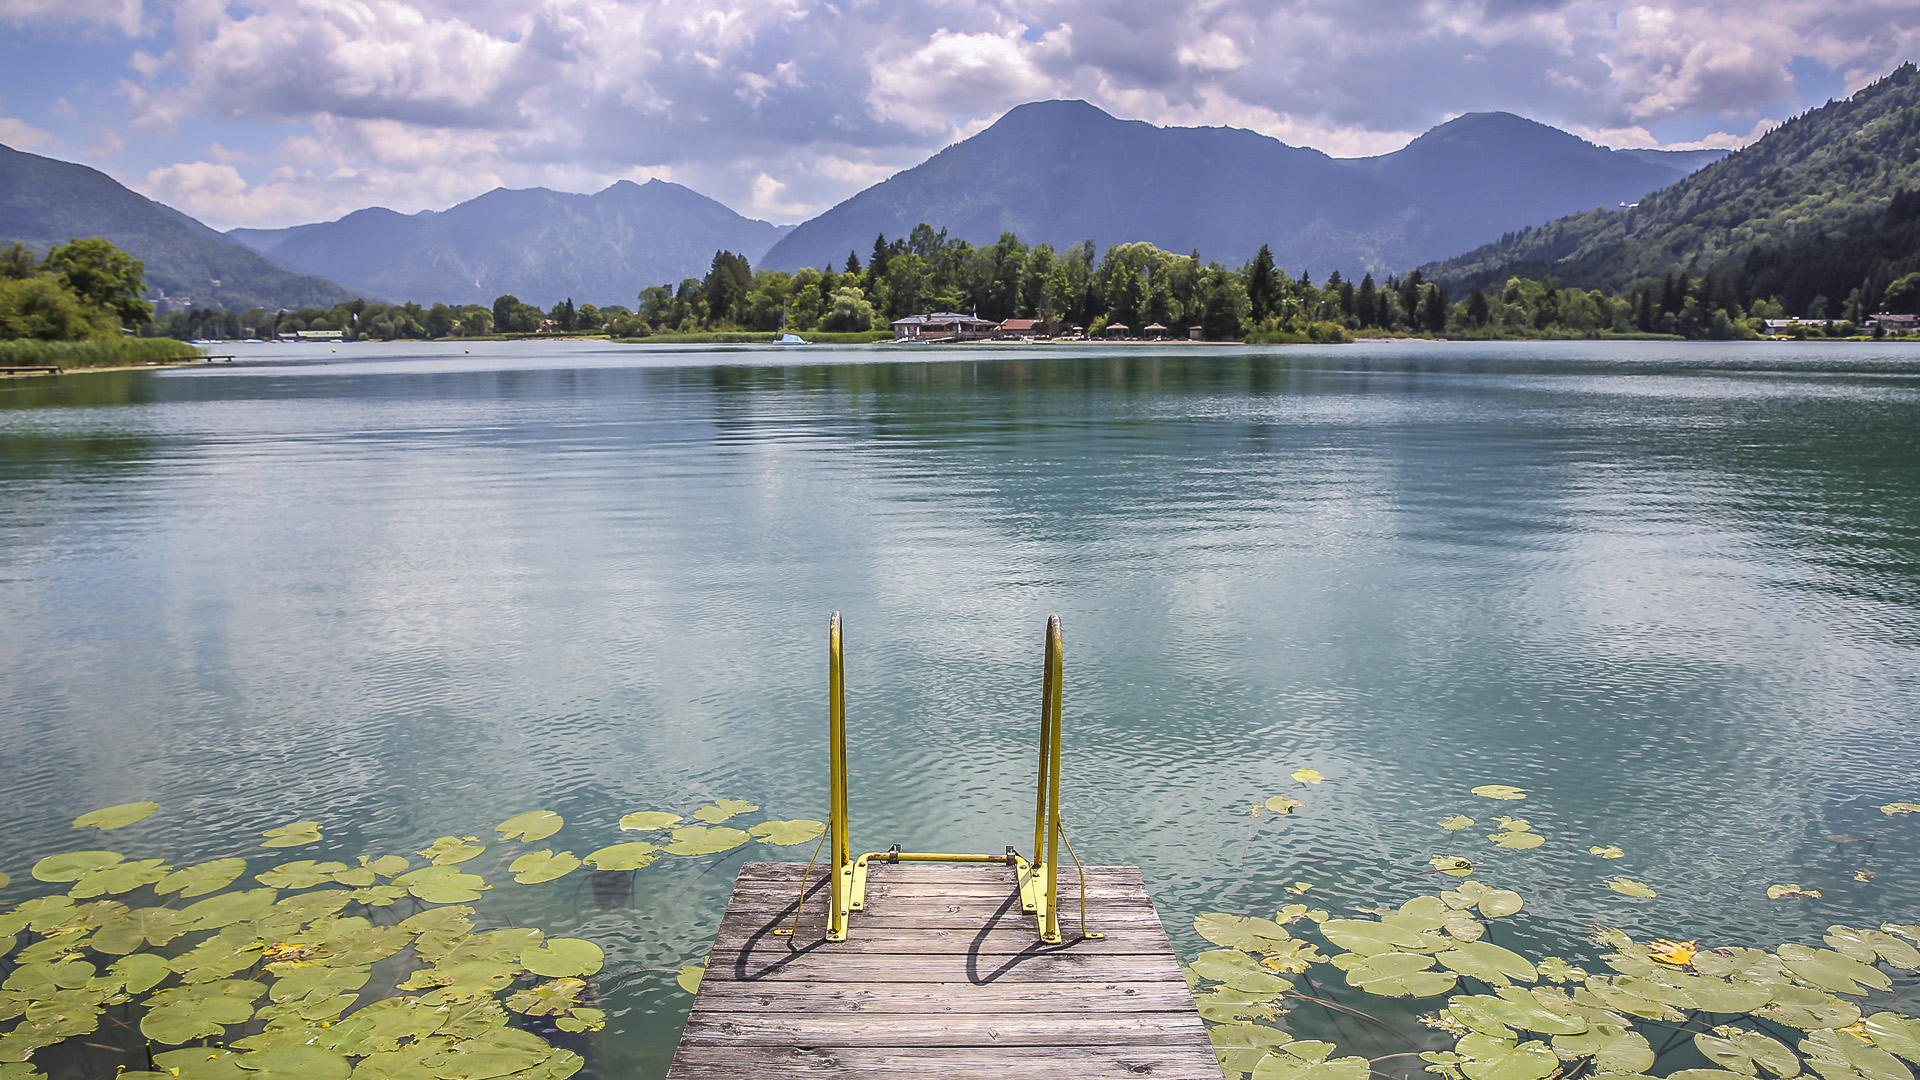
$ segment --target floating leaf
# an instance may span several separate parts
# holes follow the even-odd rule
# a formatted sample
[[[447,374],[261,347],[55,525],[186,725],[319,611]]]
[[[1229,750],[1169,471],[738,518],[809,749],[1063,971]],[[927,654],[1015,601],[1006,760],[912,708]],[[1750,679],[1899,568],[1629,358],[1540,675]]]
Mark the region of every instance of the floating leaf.
[[[1439,963],[1452,970],[1496,986],[1508,986],[1512,978],[1530,982],[1539,978],[1535,967],[1522,956],[1494,944],[1483,942],[1459,942],[1454,948],[1440,952],[1436,957]]]
[[[1536,969],[1541,976],[1557,983],[1584,981],[1589,975],[1586,971],[1570,964],[1562,958],[1554,956],[1544,958],[1536,964]]]
[[[1786,944],[1776,950],[1780,960],[1797,978],[1829,990],[1856,995],[1866,993],[1860,984],[1881,990],[1891,989],[1891,979],[1875,967],[1861,963],[1833,950],[1818,950],[1795,944]]]
[[[1291,773],[1291,778],[1304,784],[1318,784],[1324,781],[1324,776],[1316,770],[1309,768],[1302,768]]]
[[[254,877],[262,884],[285,889],[306,889],[322,883],[332,881],[336,873],[347,869],[347,864],[335,861],[317,862],[313,860],[300,860],[281,864]]]
[[[430,865],[396,877],[393,881],[394,886],[407,889],[413,896],[430,903],[465,903],[479,899],[480,893],[490,888],[480,876],[464,873],[452,866]]]
[[[282,848],[300,846],[316,842],[323,839],[319,823],[311,821],[299,821],[267,830],[262,835],[266,838],[262,846],[273,848]]]
[[[582,861],[600,871],[630,871],[644,867],[657,859],[657,845],[644,842],[631,842],[608,846],[590,853]]]
[[[158,810],[158,803],[143,801],[116,805],[89,812],[74,819],[71,827],[107,830],[117,829],[141,821]]]
[[[510,872],[514,873],[516,882],[523,884],[536,884],[554,880],[566,875],[581,865],[581,861],[569,852],[555,853],[549,849],[520,855],[509,866]]]
[[[1534,1041],[1516,1045],[1504,1040],[1495,1040],[1483,1035],[1475,1035],[1462,1039],[1459,1050],[1469,1058],[1460,1068],[1470,1080],[1541,1080],[1555,1072],[1559,1065],[1558,1057],[1546,1043]]]
[[[1855,929],[1838,925],[1829,926],[1824,939],[1829,946],[1853,959],[1866,963],[1883,960],[1892,966],[1909,970],[1920,970],[1920,951],[1891,934],[1881,930]]]
[[[1451,944],[1450,938],[1401,926],[1378,922],[1334,919],[1321,923],[1320,930],[1333,944],[1362,956],[1390,952],[1435,950]]]
[[[651,831],[671,828],[683,820],[680,815],[661,812],[634,812],[623,816],[618,823],[621,830],[634,831]]]
[[[514,816],[494,827],[507,840],[538,841],[557,833],[564,823],[563,818],[557,813],[542,810],[529,812]]]
[[[31,873],[35,879],[45,882],[73,882],[93,871],[123,862],[123,855],[108,851],[79,851],[53,855],[42,858],[33,867]]]
[[[1860,1076],[1870,1080],[1913,1080],[1913,1074],[1891,1054],[1852,1035],[1830,1030],[1813,1031],[1800,1045],[1798,1050],[1806,1057],[1807,1065],[1829,1080],[1857,1080]]]
[[[1437,824],[1440,828],[1451,831],[1456,831],[1468,828],[1475,824],[1474,819],[1463,815],[1456,815],[1441,819]]]
[[[120,863],[88,872],[75,882],[69,892],[73,897],[81,899],[105,895],[119,895],[163,880],[173,868],[159,859],[151,859]]]
[[[248,1071],[255,1080],[348,1080],[353,1070],[347,1058],[334,1051],[312,1045],[291,1045],[246,1054],[234,1059],[233,1064]]]
[[[1621,877],[1616,877],[1606,880],[1607,886],[1614,891],[1629,896],[1643,898],[1653,898],[1658,895],[1656,891],[1643,883],[1634,880]]]
[[[598,973],[604,964],[604,953],[598,945],[582,939],[568,938],[556,938],[548,941],[542,946],[526,948],[519,956],[521,965],[535,974],[550,978],[574,977]]]
[[[1491,888],[1476,880],[1467,880],[1455,889],[1442,893],[1440,898],[1450,907],[1461,909],[1476,907],[1487,918],[1499,918],[1512,915],[1523,909],[1524,901],[1520,894],[1510,890]]]
[[[1615,859],[1624,857],[1625,851],[1616,845],[1608,845],[1606,846],[1592,846],[1588,849],[1590,854],[1607,859]]]
[[[1291,934],[1276,921],[1219,913],[1206,913],[1194,917],[1193,924],[1196,932],[1213,943],[1233,949],[1260,951],[1275,948],[1292,940]]]
[[[1804,889],[1796,883],[1772,884],[1766,890],[1768,897],[1772,899],[1795,898],[1822,898],[1822,893],[1816,889]]]
[[[1291,885],[1284,887],[1284,891],[1296,895],[1303,895],[1309,891],[1314,887],[1311,883],[1304,881],[1297,881]]]
[[[1679,942],[1657,938],[1647,943],[1647,950],[1652,959],[1662,964],[1677,966],[1689,966],[1698,952],[1698,942],[1694,940]]]
[[[180,925],[187,931],[214,929],[261,917],[271,909],[277,893],[272,887],[232,893],[221,893],[199,901],[181,910],[178,916]]]
[[[506,1007],[516,1012],[528,1015],[556,1015],[569,1012],[576,1007],[578,996],[586,990],[587,984],[579,978],[563,978],[546,981],[519,991],[507,999]]]
[[[1440,872],[1452,876],[1462,877],[1472,874],[1476,868],[1472,860],[1462,857],[1447,855],[1434,855],[1430,861],[1434,868]]]
[[[1784,1025],[1810,1031],[1820,1029],[1845,1027],[1862,1019],[1858,1007],[1820,989],[1790,985],[1780,985],[1773,988],[1771,1001],[1755,1011],[1757,1015]]]
[[[730,850],[747,842],[750,838],[748,833],[739,829],[698,826],[688,826],[672,830],[673,841],[663,849],[670,854],[681,856],[693,856],[713,854]]]
[[[568,1015],[558,1018],[555,1022],[555,1026],[564,1031],[573,1032],[596,1031],[603,1030],[605,1026],[605,1012],[596,1009],[581,1007],[572,1010]]]
[[[1897,802],[1878,807],[1881,812],[1888,815],[1894,815],[1914,813],[1920,813],[1920,803],[1904,802]]]
[[[1884,1011],[1872,1015],[1863,1022],[1863,1030],[1876,1046],[1905,1058],[1910,1061],[1920,1065],[1920,1018],[1910,1018]]]
[[[1525,789],[1504,785],[1482,785],[1471,789],[1471,793],[1481,797],[1499,800],[1520,800],[1526,797]]]
[[[722,798],[714,803],[700,807],[692,815],[695,819],[712,824],[717,824],[740,814],[759,810],[758,806],[742,800]]]
[[[1238,990],[1272,996],[1287,992],[1293,984],[1261,968],[1253,958],[1242,952],[1230,949],[1202,951],[1190,966],[1195,973],[1205,979],[1221,982]]]
[[[1429,970],[1434,964],[1435,958],[1424,954],[1400,952],[1389,952],[1363,956],[1354,955],[1357,961],[1350,964],[1340,964],[1341,958],[1336,956],[1335,963],[1345,967],[1347,982],[1372,994],[1389,997],[1427,997],[1447,992],[1455,986],[1456,978],[1453,974]]]
[[[769,821],[751,827],[748,832],[765,843],[782,846],[798,845],[819,838],[826,830],[825,823],[814,820],[799,819],[787,821]]]
[[[1317,1056],[1303,1056],[1302,1045],[1332,1047],[1325,1043],[1305,1044],[1294,1042],[1270,1052],[1256,1062],[1251,1073],[1253,1080],[1368,1080],[1371,1070],[1366,1058],[1355,1056],[1325,1060],[1328,1051],[1316,1051]]]
[[[679,970],[676,979],[677,984],[687,993],[692,994],[697,993],[702,981],[706,969],[704,965],[690,965],[683,965]]]
[[[417,853],[437,865],[452,865],[464,862],[478,856],[486,850],[486,846],[472,842],[476,837],[443,836],[435,840],[429,847]]]
[[[177,870],[168,875],[155,885],[156,893],[163,894],[179,893],[182,898],[196,897],[222,889],[232,883],[246,870],[246,860],[239,858],[222,858]]]
[[[1714,1028],[1714,1034],[1699,1033],[1694,1035],[1694,1044],[1708,1060],[1723,1069],[1754,1077],[1763,1066],[1773,1075],[1784,1079],[1799,1075],[1801,1071],[1800,1057],[1784,1044],[1762,1033],[1743,1030],[1729,1025]]]
[[[1544,836],[1528,831],[1514,831],[1510,830],[1491,834],[1487,837],[1499,846],[1513,849],[1526,850],[1539,847],[1545,842]]]
[[[1641,1074],[1655,1063],[1656,1056],[1647,1039],[1629,1027],[1617,1023],[1595,1022],[1583,1033],[1552,1036],[1551,1045],[1558,1055],[1569,1060],[1587,1058],[1592,1060],[1596,1071],[1603,1074],[1617,1073]]]

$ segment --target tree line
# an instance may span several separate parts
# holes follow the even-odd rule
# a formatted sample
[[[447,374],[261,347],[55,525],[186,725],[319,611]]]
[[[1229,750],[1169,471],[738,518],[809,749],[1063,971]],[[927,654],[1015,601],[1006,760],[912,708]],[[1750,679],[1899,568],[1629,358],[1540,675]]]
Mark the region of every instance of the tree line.
[[[101,238],[73,239],[69,244],[52,246],[43,258],[19,242],[0,251],[0,339],[63,342],[120,337],[124,328],[137,328],[148,322],[153,306],[139,297],[144,290],[145,264]]]

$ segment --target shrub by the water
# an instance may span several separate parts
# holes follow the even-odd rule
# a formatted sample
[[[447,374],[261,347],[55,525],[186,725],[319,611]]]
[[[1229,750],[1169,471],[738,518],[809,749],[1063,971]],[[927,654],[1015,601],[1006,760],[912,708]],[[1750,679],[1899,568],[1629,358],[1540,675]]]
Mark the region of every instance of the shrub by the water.
[[[115,337],[67,341],[53,341],[26,339],[0,340],[0,367],[55,365],[65,369],[130,366],[190,360],[202,355],[199,349],[184,342],[163,338],[126,338]]]

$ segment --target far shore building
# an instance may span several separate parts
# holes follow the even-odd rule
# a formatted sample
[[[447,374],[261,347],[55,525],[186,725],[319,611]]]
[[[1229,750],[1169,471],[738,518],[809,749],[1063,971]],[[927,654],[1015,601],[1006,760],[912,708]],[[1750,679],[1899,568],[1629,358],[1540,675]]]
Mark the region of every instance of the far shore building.
[[[1039,319],[1011,318],[1000,322],[994,336],[1000,340],[1029,340],[1067,337],[1079,332],[1080,328],[1064,321]]]
[[[1188,336],[1189,340],[1202,340],[1204,336],[1204,326],[1198,325],[1188,327]]]
[[[1125,324],[1117,323],[1110,323],[1104,328],[1103,333],[1110,337],[1116,336],[1125,337],[1130,334],[1131,328]]]
[[[895,341],[921,341],[926,342],[984,340],[995,336],[1001,324],[972,315],[950,312],[938,312],[905,316],[891,322]]]
[[[1169,328],[1162,324],[1156,322],[1150,324],[1143,328],[1143,332],[1155,340],[1164,340]]]
[[[1892,332],[1912,333],[1920,329],[1920,315],[1891,313],[1883,313],[1873,314],[1865,324],[1869,327],[1878,326]]]

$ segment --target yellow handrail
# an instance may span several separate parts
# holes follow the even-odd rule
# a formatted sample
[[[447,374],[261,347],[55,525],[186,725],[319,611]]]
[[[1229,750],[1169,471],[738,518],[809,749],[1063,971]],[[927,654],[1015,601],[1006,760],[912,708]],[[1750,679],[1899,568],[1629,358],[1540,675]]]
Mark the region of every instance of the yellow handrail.
[[[1051,615],[1047,620],[1042,687],[1041,734],[1036,792],[1033,861],[1022,857],[1010,846],[1004,855],[910,852],[893,849],[853,856],[849,836],[843,629],[840,613],[833,613],[830,625],[829,717],[830,764],[829,821],[831,904],[826,940],[833,942],[847,941],[851,914],[864,909],[869,864],[907,862],[1004,863],[1015,868],[1024,911],[1035,915],[1040,938],[1045,943],[1061,943],[1058,921],[1057,853],[1062,830],[1060,808],[1064,644],[1059,616]],[[1098,937],[1085,933],[1083,873],[1082,936]]]

